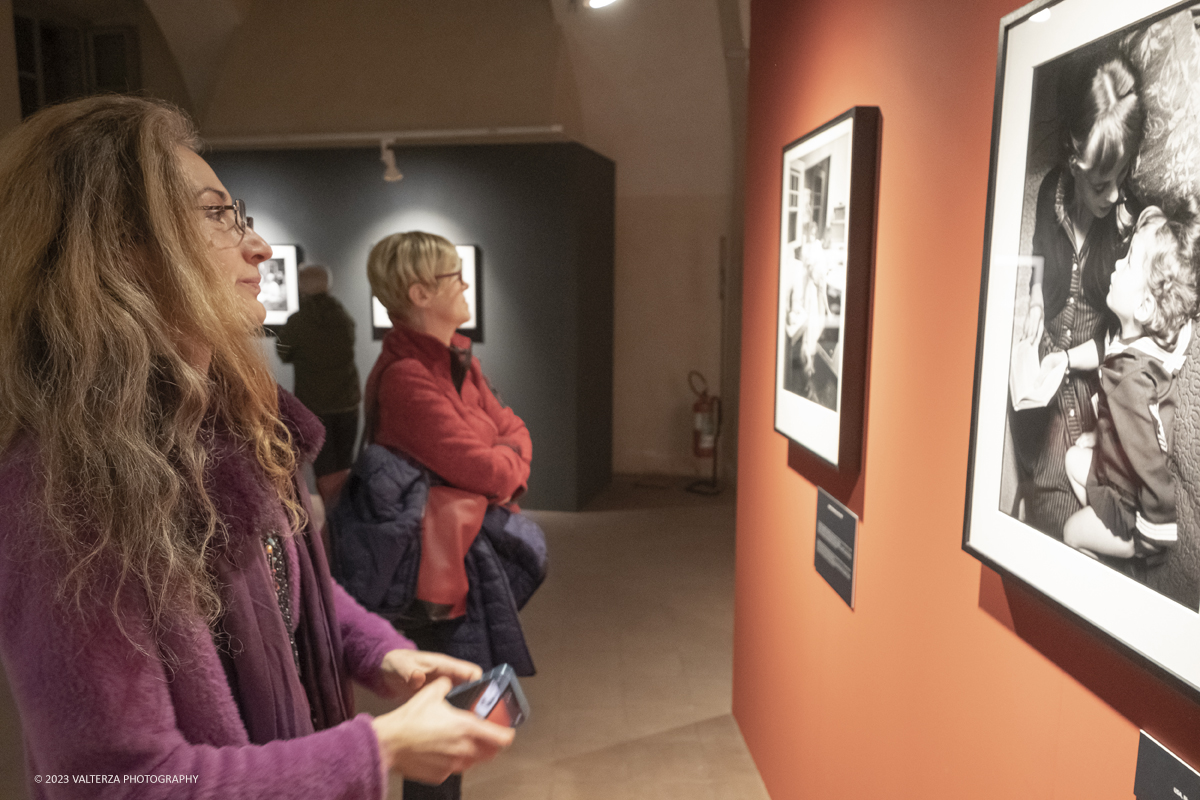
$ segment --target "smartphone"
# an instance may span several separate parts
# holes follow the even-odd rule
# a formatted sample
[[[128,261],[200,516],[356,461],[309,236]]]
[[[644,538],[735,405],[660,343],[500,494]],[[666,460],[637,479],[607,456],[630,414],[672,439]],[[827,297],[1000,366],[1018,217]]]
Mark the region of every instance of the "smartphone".
[[[457,708],[474,712],[479,717],[501,725],[516,728],[529,717],[529,707],[514,671],[509,664],[502,664],[487,672],[478,680],[457,686],[448,693],[446,700]]]

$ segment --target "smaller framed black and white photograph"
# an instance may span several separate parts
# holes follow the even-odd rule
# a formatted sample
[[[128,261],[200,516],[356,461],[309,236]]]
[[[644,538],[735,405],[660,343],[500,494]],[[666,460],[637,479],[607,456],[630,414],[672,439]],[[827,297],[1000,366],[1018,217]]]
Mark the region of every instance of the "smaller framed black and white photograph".
[[[857,474],[861,465],[873,272],[881,114],[877,107],[855,107],[786,146],[783,150],[774,429],[819,460],[818,473]],[[828,483],[826,474],[805,475],[816,483]]]
[[[267,313],[264,326],[277,326],[285,324],[289,316],[299,310],[298,267],[298,249],[296,245],[271,245],[272,257],[259,263],[259,270],[261,278],[258,300],[265,306]]]
[[[456,250],[461,261],[462,273],[462,280],[468,284],[466,292],[467,305],[471,315],[470,320],[457,330],[478,344],[483,341],[483,304],[481,252],[480,247],[473,245],[456,245]],[[372,295],[371,302],[372,306],[373,338],[379,341],[393,326],[386,309],[380,301]]]

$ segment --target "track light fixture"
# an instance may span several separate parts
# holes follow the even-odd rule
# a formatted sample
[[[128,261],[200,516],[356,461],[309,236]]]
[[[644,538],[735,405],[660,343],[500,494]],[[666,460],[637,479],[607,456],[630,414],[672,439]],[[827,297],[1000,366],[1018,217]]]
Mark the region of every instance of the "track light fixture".
[[[397,169],[395,152],[390,149],[395,140],[390,141],[382,138],[380,142],[381,153],[380,160],[385,166],[385,170],[383,174],[383,179],[388,182],[393,182],[400,181],[403,177],[402,173]]]

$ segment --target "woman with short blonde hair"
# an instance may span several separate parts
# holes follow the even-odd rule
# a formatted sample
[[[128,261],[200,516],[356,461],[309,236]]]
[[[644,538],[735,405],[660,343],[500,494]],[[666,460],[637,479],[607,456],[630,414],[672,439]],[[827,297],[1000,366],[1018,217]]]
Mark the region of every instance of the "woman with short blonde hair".
[[[374,245],[368,258],[368,274],[374,294],[384,304],[394,325],[383,341],[381,353],[368,378],[365,393],[366,440],[408,458],[424,472],[432,473],[430,495],[442,484],[476,496],[478,513],[502,529],[518,510],[513,501],[527,489],[532,451],[531,437],[522,419],[496,399],[466,336],[456,332],[471,316],[464,292],[469,290],[455,246],[442,236],[419,231],[392,234]],[[465,605],[481,610],[454,616],[448,609],[438,609],[419,625],[398,617],[405,633],[423,648],[474,661],[486,670],[507,661],[519,676],[532,675],[534,671],[515,611],[526,598],[518,601],[509,582],[468,583],[464,570],[462,585],[468,585]],[[377,565],[403,559],[399,540],[363,542],[362,537],[379,539],[367,528],[344,528],[338,532],[344,582],[349,586],[368,585]],[[459,545],[454,535],[431,543],[422,539],[421,564],[442,560],[478,566],[488,548],[476,549],[474,542],[488,537],[478,535],[465,555],[426,558],[440,543],[450,550]],[[405,782],[404,800],[456,800],[460,795],[460,780],[457,774],[435,789]],[[424,510],[424,524],[447,533],[455,527],[429,522],[437,517],[432,500]],[[393,587],[398,595],[412,596],[413,587]],[[336,524],[342,510],[356,504],[344,502],[332,515]],[[497,608],[514,609],[501,622]]]
[[[409,296],[409,289],[418,284],[428,287],[435,286],[439,275],[449,273],[460,268],[461,262],[454,245],[443,237],[418,231],[393,234],[383,239],[372,248],[368,260],[368,275],[372,291],[389,312],[403,319],[408,317],[413,307],[413,302]]]

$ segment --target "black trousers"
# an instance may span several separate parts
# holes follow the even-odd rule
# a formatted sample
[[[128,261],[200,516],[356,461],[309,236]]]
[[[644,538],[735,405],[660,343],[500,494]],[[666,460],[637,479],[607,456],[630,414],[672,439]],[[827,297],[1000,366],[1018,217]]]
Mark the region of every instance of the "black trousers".
[[[326,430],[326,438],[323,446],[313,463],[314,475],[319,477],[350,468],[353,462],[354,448],[358,432],[359,409],[354,409],[347,412],[317,415]]]
[[[405,780],[403,784],[403,800],[459,800],[461,796],[461,774],[453,774],[441,785],[433,786],[413,781]]]
[[[463,619],[437,622],[410,629],[402,632],[416,644],[419,649],[437,652],[446,652],[445,641]],[[453,774],[440,786],[431,786],[408,780],[404,781],[403,800],[461,800],[461,774]]]

